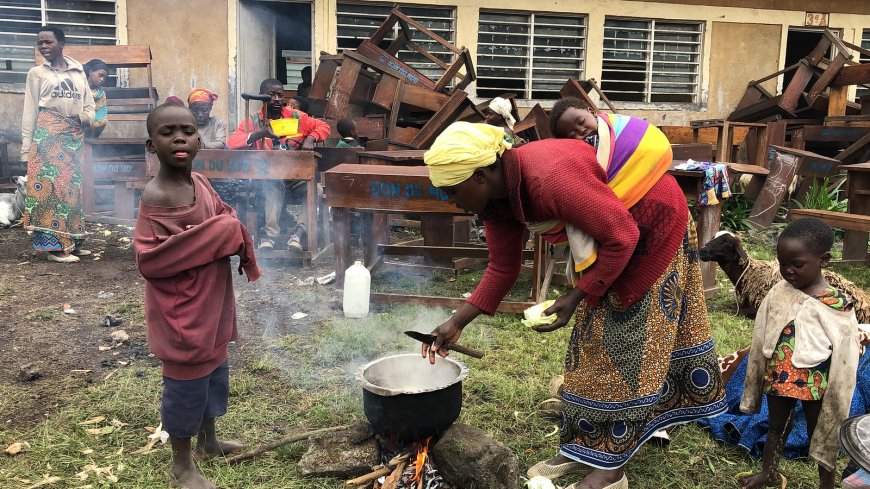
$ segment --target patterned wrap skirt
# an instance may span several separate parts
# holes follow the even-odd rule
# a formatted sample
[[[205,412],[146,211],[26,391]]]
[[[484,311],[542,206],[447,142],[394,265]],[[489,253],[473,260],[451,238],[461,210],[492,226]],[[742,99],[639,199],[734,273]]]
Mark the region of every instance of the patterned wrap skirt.
[[[669,267],[642,299],[627,308],[622,307],[614,293],[610,290],[595,309],[580,304],[567,351],[563,397],[565,404],[561,422],[560,445],[561,455],[597,468],[616,469],[624,465],[655,432],[670,426],[720,414],[726,411],[727,405],[707,313],[693,222]]]
[[[82,175],[80,165],[80,160],[83,144],[83,132],[81,124],[53,110],[40,108],[27,164],[27,191],[23,215],[23,226],[33,237],[34,250],[45,252],[57,251],[71,253],[85,239],[84,216],[81,199]]]

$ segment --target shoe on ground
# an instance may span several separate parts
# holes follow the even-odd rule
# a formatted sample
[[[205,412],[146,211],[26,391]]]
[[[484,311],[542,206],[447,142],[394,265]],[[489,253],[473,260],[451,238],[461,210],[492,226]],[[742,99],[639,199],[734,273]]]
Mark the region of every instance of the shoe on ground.
[[[260,250],[272,250],[274,247],[274,241],[270,239],[265,238],[260,241],[258,248]]]
[[[92,255],[92,251],[85,249],[77,249],[72,252],[72,255],[80,257],[83,256],[87,256]]]
[[[627,476],[624,474],[622,478],[618,481],[612,484],[606,486],[602,489],[628,489],[629,488]],[[578,489],[582,486],[580,482],[576,482],[564,488],[565,489]]]
[[[54,254],[47,254],[47,260],[51,262],[60,263],[76,263],[80,261],[78,257],[71,254],[63,255],[59,256]]]
[[[293,251],[302,252],[303,248],[301,241],[298,235],[292,235],[288,241],[287,245],[288,249]]]
[[[552,480],[570,474],[576,474],[582,472],[589,467],[581,462],[571,461],[559,464],[550,464],[548,459],[536,464],[527,471],[527,477],[542,476]]]

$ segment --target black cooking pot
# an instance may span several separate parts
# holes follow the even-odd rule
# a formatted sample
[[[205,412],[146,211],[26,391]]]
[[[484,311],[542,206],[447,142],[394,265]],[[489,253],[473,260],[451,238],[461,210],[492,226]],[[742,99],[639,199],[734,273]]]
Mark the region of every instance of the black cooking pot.
[[[357,380],[363,388],[363,404],[365,414],[375,433],[390,441],[401,442],[421,441],[444,431],[459,417],[462,403],[462,383],[468,372],[467,366],[462,362],[448,358],[437,357],[434,366],[418,354],[406,354],[380,358],[359,368],[356,375]]]

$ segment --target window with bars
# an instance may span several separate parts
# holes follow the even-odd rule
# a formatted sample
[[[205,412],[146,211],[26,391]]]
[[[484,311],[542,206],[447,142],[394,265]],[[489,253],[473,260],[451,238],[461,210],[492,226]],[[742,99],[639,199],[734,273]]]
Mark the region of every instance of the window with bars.
[[[631,19],[606,17],[605,24],[602,77],[601,86],[603,92],[613,101],[652,103],[697,103],[699,98],[703,25],[699,22],[680,22],[664,20]]]
[[[870,49],[870,29],[863,29],[861,42],[860,46],[865,49]],[[870,87],[862,85],[858,85],[856,93],[856,101],[859,101],[861,96],[870,95]],[[870,63],[870,56],[860,53],[860,63]]]
[[[349,3],[338,2],[337,7],[337,41],[338,49],[356,49],[363,41],[368,39],[390,14],[393,5]],[[400,4],[401,11],[445,40],[455,44],[455,7],[419,6]],[[433,80],[440,78],[444,72],[443,68],[417,52],[412,50],[401,50],[396,54],[399,59],[429,78]],[[431,54],[447,63],[454,61],[454,53],[411,27],[412,40]],[[396,39],[401,27],[397,24],[380,47],[385,49],[391,40]]]
[[[34,52],[37,30],[41,25],[52,25],[62,29],[66,37],[66,44],[87,45],[109,45],[116,44],[117,40],[115,0],[0,0],[0,84],[15,84],[23,86],[27,71],[34,66]],[[89,60],[77,60],[83,63]]]
[[[510,12],[481,11],[479,20],[477,54],[477,96],[490,98],[510,91],[525,99],[559,99],[559,91],[567,79],[582,79],[585,66],[586,16],[579,16]]]

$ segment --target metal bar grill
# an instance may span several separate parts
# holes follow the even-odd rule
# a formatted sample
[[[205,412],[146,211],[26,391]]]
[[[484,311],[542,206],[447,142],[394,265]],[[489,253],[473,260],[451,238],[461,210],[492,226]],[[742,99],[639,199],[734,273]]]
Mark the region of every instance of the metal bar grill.
[[[681,22],[666,20],[605,17],[605,28],[603,58],[602,89],[611,100],[650,103],[662,102],[683,103],[696,103],[699,97],[701,53],[703,26],[702,22]]]
[[[579,79],[583,77],[585,66],[586,42],[586,15],[559,15],[547,13],[533,13],[517,11],[493,11],[481,10],[478,31],[477,76],[477,96],[482,97],[491,97],[507,92],[513,92],[526,99],[559,99],[559,90],[566,79],[571,78]]]

